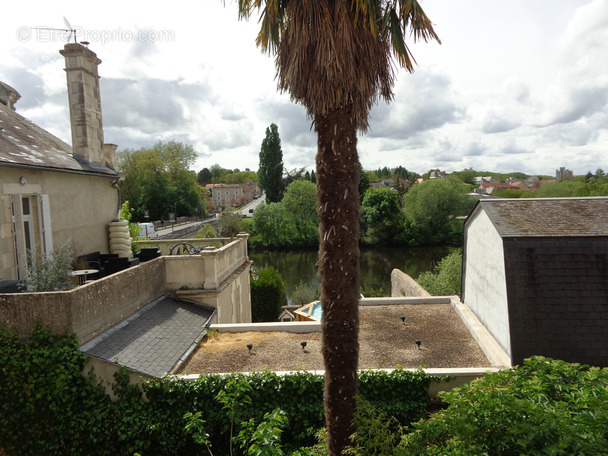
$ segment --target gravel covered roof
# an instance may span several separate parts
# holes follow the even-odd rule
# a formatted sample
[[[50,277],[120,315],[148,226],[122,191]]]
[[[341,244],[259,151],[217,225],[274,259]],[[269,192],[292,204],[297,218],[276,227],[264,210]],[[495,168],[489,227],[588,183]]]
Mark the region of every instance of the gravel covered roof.
[[[407,304],[403,305],[386,305],[360,306],[360,346],[359,369],[390,369],[400,365],[406,368],[427,367],[431,368],[492,367],[490,363],[456,312],[450,304]],[[321,349],[321,333],[258,332],[250,331],[237,333],[223,332],[205,337],[190,359],[180,370],[179,374],[223,373],[234,372],[316,370],[324,370]],[[306,341],[306,351],[302,350],[301,341]],[[250,353],[246,344],[254,345]],[[420,348],[416,345],[415,340],[421,340]],[[406,316],[405,324],[402,323],[401,316]]]

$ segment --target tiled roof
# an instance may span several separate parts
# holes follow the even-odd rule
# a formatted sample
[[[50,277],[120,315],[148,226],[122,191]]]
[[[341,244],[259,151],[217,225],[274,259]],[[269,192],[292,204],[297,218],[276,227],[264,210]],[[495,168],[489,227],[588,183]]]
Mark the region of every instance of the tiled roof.
[[[608,236],[608,197],[590,197],[588,198],[553,198],[531,199],[490,199],[480,200],[471,215],[475,215],[479,210],[484,210],[502,237],[570,237],[593,236]]]
[[[72,155],[72,147],[58,138],[33,123],[0,102],[0,125],[2,129],[0,137],[0,166],[6,165],[11,166],[21,166],[45,169],[51,169],[59,171],[80,172],[113,176],[117,176],[116,172],[104,165],[87,162]]]

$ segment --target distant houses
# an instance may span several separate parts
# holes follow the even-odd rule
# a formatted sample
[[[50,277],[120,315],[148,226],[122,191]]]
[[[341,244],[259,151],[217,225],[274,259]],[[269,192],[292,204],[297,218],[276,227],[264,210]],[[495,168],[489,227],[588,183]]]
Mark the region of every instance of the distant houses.
[[[213,210],[217,212],[220,212],[227,209],[233,209],[250,201],[260,194],[260,190],[257,184],[253,181],[249,181],[244,184],[226,184],[222,183],[218,184],[208,184],[204,187],[211,193],[211,202]]]

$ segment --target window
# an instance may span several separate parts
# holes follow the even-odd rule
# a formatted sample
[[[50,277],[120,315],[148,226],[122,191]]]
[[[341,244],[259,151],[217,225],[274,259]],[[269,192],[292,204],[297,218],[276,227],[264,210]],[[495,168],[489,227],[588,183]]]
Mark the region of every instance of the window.
[[[11,206],[12,231],[13,235],[16,276],[17,280],[24,280],[27,276],[27,257],[29,251],[37,251],[44,255],[50,254],[53,250],[51,221],[48,195],[34,195],[10,194]]]

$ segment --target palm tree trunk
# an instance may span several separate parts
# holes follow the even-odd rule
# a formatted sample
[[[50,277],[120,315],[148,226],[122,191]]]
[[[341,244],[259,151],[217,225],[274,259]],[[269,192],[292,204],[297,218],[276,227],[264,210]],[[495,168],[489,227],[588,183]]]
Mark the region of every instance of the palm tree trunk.
[[[358,302],[359,298],[359,214],[360,206],[358,190],[359,175],[356,145],[357,138],[352,106],[348,105],[324,115],[315,115],[315,129],[318,133],[317,172],[317,186],[320,242],[319,259],[319,272],[322,283],[321,297],[323,313],[322,323],[323,339],[323,352],[325,367],[325,390],[324,399],[329,451],[329,455],[340,455],[349,442],[349,437],[354,431],[353,421],[358,390],[357,372],[359,348],[358,340],[359,322]]]

